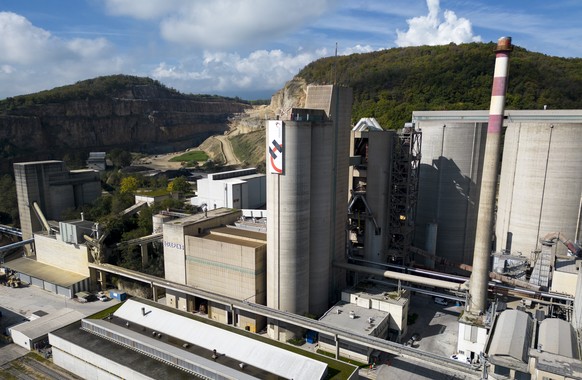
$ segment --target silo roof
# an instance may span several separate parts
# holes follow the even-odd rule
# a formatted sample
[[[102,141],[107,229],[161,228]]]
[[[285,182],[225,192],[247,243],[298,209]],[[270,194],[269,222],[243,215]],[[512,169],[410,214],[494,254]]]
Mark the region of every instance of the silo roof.
[[[576,334],[571,324],[564,320],[556,318],[548,318],[541,322],[539,329],[538,342],[538,347],[541,346],[541,350],[562,356],[573,358],[578,358],[578,352]]]
[[[532,327],[533,321],[527,313],[517,310],[505,310],[498,317],[495,327],[492,332],[492,336],[488,352],[489,360],[494,364],[517,369],[527,373],[528,353],[532,337]]]

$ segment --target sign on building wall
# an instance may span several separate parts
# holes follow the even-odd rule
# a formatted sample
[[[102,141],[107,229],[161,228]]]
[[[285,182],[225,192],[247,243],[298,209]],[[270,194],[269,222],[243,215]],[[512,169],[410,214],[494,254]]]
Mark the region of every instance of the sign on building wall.
[[[283,144],[283,122],[279,120],[271,120],[268,124],[268,135],[269,147],[267,157],[269,172],[273,174],[283,174],[284,157]]]

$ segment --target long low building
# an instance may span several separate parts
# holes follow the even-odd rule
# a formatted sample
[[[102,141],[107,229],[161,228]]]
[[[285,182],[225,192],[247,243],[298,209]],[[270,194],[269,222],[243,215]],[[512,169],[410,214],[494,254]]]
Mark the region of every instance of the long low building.
[[[181,312],[147,301],[128,300],[113,314],[103,319],[84,319],[79,323],[73,324],[48,335],[52,346],[54,363],[86,379],[119,378],[145,379],[158,378],[186,379],[195,375],[218,379],[324,379],[327,374],[327,364],[194,319]]]

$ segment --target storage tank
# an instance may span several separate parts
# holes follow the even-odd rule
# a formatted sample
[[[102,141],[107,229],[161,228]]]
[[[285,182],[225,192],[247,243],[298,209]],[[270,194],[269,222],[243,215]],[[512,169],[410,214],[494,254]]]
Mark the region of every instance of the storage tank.
[[[310,201],[311,195],[310,187],[311,183],[311,122],[281,121],[282,128],[281,132],[282,140],[278,142],[282,147],[284,160],[279,174],[267,173],[267,218],[268,222],[267,235],[268,252],[267,259],[267,306],[292,313],[301,314],[308,312],[309,302]],[[273,145],[271,133],[267,135],[267,153]]]
[[[436,238],[436,255],[461,263],[471,264],[473,256],[480,182],[483,165],[483,158],[487,128],[487,111],[427,111],[413,113],[413,121],[422,131],[423,136],[416,221],[416,228],[414,242],[415,246],[427,250],[432,247],[427,238],[430,226],[436,223],[438,227],[438,234]]]
[[[582,190],[582,111],[511,111],[508,116],[502,162],[496,228],[497,250],[503,249],[528,255],[534,250],[541,249],[539,238],[551,232],[559,232],[569,239],[581,241],[580,231],[576,229],[580,224],[580,202]],[[557,253],[566,254],[566,247],[557,243]]]

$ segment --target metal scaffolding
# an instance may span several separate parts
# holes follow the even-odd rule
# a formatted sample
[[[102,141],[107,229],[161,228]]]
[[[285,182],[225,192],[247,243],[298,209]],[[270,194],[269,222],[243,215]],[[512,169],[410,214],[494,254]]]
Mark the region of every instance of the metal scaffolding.
[[[418,182],[420,167],[422,133],[411,123],[407,123],[403,129],[399,131],[393,152],[391,178],[389,222],[390,232],[388,247],[388,255],[389,261],[405,263],[409,261],[409,255],[413,237],[416,208],[418,196]]]

